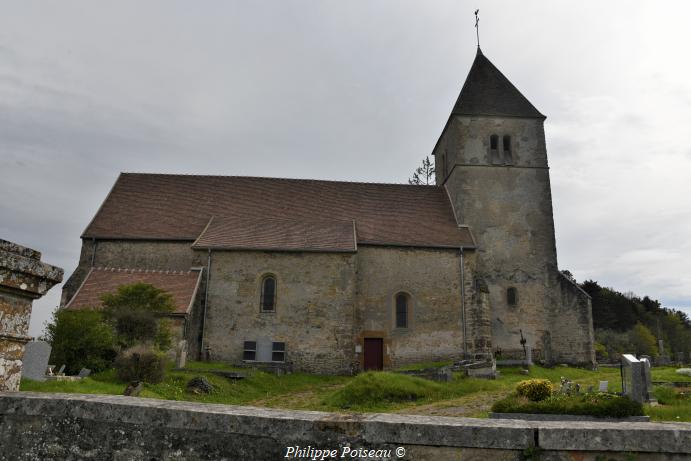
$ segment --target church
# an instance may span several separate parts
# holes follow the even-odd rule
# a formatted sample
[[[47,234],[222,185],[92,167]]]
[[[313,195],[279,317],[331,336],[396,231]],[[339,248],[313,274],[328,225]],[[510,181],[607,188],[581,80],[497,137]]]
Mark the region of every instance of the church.
[[[475,357],[522,358],[526,343],[535,362],[595,365],[590,297],[558,270],[544,124],[545,118],[479,49],[458,98],[432,151],[436,167],[436,185],[411,185],[252,177],[122,173],[81,237],[82,247],[78,267],[63,287],[61,306],[67,309],[99,309],[101,296],[127,283],[146,282],[170,292],[177,308],[170,316],[179,338],[187,339],[192,357],[236,364],[282,364],[303,372],[337,374],[392,368],[423,361],[441,361]]]

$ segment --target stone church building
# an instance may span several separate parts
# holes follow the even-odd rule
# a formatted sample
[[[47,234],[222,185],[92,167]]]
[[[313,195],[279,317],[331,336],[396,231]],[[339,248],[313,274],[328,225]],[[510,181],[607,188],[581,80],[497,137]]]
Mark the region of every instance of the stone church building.
[[[177,307],[172,315],[179,336],[187,339],[195,356],[233,363],[289,363],[297,370],[319,373],[350,373],[364,369],[385,369],[419,361],[435,361],[493,354],[504,359],[523,355],[521,337],[532,347],[533,358],[548,363],[594,364],[591,300],[581,289],[558,271],[543,116],[479,50],[433,153],[436,166],[436,185],[430,186],[228,176],[208,176],[122,173],[82,236],[82,249],[78,267],[64,286],[62,304],[67,309],[99,308],[100,296],[124,284],[143,281],[171,292]]]

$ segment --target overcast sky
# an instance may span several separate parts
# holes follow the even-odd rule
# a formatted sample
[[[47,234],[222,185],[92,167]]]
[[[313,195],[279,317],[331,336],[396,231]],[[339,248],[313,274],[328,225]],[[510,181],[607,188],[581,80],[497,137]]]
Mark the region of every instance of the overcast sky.
[[[607,286],[659,299],[667,306],[691,310],[691,65],[691,2],[437,1],[366,0],[356,1],[151,1],[85,2],[0,2],[0,237],[40,250],[46,262],[65,268],[67,278],[78,264],[80,236],[121,171],[242,175],[390,182],[404,182],[423,157],[430,154],[460,90],[475,53],[474,8],[479,7],[482,52],[547,116],[546,127],[560,268],[571,270],[578,280],[594,279]],[[30,334],[37,335],[59,300],[60,286],[35,303]]]

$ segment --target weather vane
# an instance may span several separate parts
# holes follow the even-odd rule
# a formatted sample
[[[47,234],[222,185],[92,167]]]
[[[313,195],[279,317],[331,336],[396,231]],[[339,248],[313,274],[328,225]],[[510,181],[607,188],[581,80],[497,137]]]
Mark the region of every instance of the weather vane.
[[[478,13],[479,15],[479,9],[476,9],[474,14],[475,14],[476,21],[475,24],[477,40],[477,45],[478,49],[480,47],[479,40],[479,18]]]

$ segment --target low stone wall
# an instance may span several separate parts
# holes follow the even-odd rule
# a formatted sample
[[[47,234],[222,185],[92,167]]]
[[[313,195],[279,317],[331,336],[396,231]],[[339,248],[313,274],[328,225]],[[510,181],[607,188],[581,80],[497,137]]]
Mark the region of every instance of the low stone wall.
[[[21,392],[0,394],[0,460],[90,459],[143,460],[234,460],[313,459],[316,450],[336,450],[336,456],[315,459],[386,459],[431,460],[459,459],[472,461],[533,459],[554,460],[636,459],[640,461],[687,460],[691,457],[691,424],[668,423],[538,422],[418,416],[390,414],[337,414],[308,411],[295,411],[110,396]],[[381,450],[371,456],[358,450]],[[309,456],[286,455],[288,447],[295,453]]]

